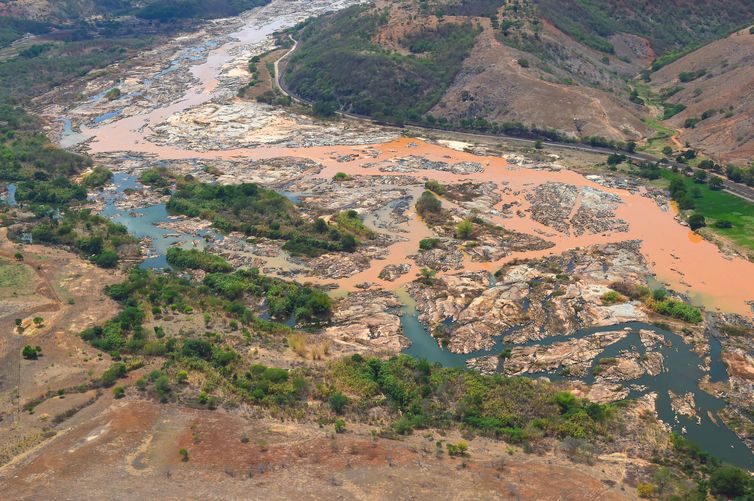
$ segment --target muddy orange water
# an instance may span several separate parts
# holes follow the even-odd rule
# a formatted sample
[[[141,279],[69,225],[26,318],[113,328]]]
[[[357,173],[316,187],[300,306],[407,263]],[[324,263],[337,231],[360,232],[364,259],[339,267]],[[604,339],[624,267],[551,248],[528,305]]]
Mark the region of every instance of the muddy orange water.
[[[128,130],[137,123],[139,129],[152,118],[162,119],[183,105],[176,105],[169,110],[164,109],[148,118],[125,119],[94,130],[96,140],[91,144],[92,152],[115,151],[141,152],[163,159],[202,158],[237,158],[260,159],[290,156],[312,159],[325,166],[318,177],[331,178],[336,172],[372,176],[409,175],[421,179],[435,179],[444,183],[455,183],[463,181],[495,182],[501,190],[502,204],[517,202],[519,210],[526,212],[526,217],[491,217],[492,221],[508,229],[539,236],[554,243],[554,247],[541,251],[515,253],[497,262],[478,263],[466,258],[465,269],[494,271],[506,263],[518,258],[536,258],[561,253],[570,249],[633,239],[642,240],[642,250],[657,278],[679,292],[686,293],[696,302],[712,308],[749,315],[751,310],[746,301],[754,299],[754,264],[743,259],[725,257],[715,245],[701,239],[676,221],[674,209],[663,211],[653,200],[641,194],[601,186],[572,171],[539,170],[510,165],[503,158],[479,156],[419,140],[403,138],[392,142],[371,146],[327,146],[300,148],[270,147],[200,152],[152,144],[145,140],[141,130]],[[629,223],[630,230],[623,232],[577,236],[561,233],[532,220],[527,211],[529,204],[523,192],[549,180],[580,186],[590,186],[619,196],[623,203],[619,205],[615,216]],[[341,292],[353,290],[355,285],[362,282],[373,282],[393,289],[413,279],[418,270],[406,256],[417,253],[419,240],[432,235],[432,231],[412,213],[399,242],[390,246],[386,260],[373,260],[371,268],[339,281]],[[449,172],[418,170],[410,174],[382,172],[375,166],[365,166],[412,155],[424,157],[428,160],[450,162],[477,162],[484,166],[483,172],[460,175]],[[386,264],[411,263],[412,271],[392,283],[387,283],[376,276]],[[334,158],[350,154],[357,155],[352,162],[337,162]],[[310,277],[314,282],[333,282]],[[373,150],[373,155],[364,154],[367,149]]]
[[[504,204],[517,202],[517,209],[526,213],[525,217],[485,217],[508,229],[539,236],[556,244],[552,248],[542,251],[516,253],[497,262],[478,263],[466,258],[465,269],[494,271],[509,261],[521,258],[537,258],[591,245],[636,239],[642,241],[642,250],[657,278],[679,292],[687,293],[695,302],[710,307],[751,316],[751,309],[746,302],[754,299],[754,264],[743,259],[725,257],[715,245],[703,240],[675,221],[675,210],[662,211],[651,198],[623,190],[602,187],[571,171],[537,170],[510,165],[502,158],[475,155],[452,148],[415,139],[402,139],[372,146],[264,147],[199,152],[172,146],[157,145],[146,139],[153,132],[152,127],[170,116],[209,101],[217,84],[217,72],[231,59],[227,46],[211,53],[206,62],[191,69],[199,84],[187,90],[182,99],[144,114],[123,118],[95,128],[83,129],[82,133],[90,138],[89,153],[126,152],[143,153],[158,159],[222,159],[241,158],[253,160],[290,156],[311,159],[325,166],[318,176],[328,178],[341,171],[351,175],[383,176],[409,175],[421,180],[432,178],[447,184],[468,181],[497,183]],[[579,186],[590,186],[619,196],[623,202],[615,214],[629,224],[628,232],[576,236],[559,232],[532,220],[527,211],[529,204],[524,195],[535,186],[548,181],[556,181]],[[356,284],[369,281],[392,289],[412,280],[418,270],[408,256],[417,252],[419,240],[432,235],[432,231],[412,213],[399,242],[390,246],[386,259],[373,261],[369,269],[338,281],[341,293],[353,290]],[[419,170],[412,173],[386,173],[364,164],[384,162],[411,155],[448,163],[477,162],[484,166],[483,172],[460,175],[449,172]],[[390,284],[376,276],[386,264],[412,264],[412,271]],[[337,162],[334,158],[356,154],[351,162]],[[261,36],[251,32],[242,32],[241,40]],[[307,276],[314,282],[333,282]],[[367,148],[377,155],[364,155]]]

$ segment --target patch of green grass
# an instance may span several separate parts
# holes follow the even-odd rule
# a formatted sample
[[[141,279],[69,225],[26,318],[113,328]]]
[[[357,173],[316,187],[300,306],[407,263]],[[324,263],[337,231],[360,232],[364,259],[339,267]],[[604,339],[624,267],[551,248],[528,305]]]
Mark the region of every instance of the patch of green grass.
[[[694,187],[698,187],[702,196],[693,199],[695,206],[695,212],[700,213],[705,217],[709,230],[750,251],[754,251],[754,204],[724,191],[717,191],[709,189],[706,185],[697,184],[691,179],[679,174],[668,171],[664,171],[662,175],[668,182],[675,178],[683,179],[689,193]],[[714,222],[723,219],[732,222],[732,228],[717,228],[712,226]]]
[[[34,273],[28,266],[5,259],[0,258],[0,298],[8,298],[33,294],[35,289]]]

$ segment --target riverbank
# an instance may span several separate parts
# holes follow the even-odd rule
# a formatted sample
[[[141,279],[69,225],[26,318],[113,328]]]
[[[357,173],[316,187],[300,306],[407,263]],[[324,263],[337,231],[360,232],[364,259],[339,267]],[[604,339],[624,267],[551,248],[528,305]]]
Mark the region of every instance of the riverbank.
[[[48,113],[73,120],[64,144],[91,154],[117,171],[115,194],[123,194],[143,169],[158,166],[211,183],[255,182],[286,193],[308,218],[327,217],[353,209],[378,233],[352,253],[335,253],[311,259],[290,257],[276,240],[248,240],[243,234],[220,236],[209,229],[210,222],[167,217],[162,199],[143,189],[127,208],[106,202],[102,211],[151,241],[151,255],[145,266],[164,266],[165,249],[175,244],[214,250],[238,267],[259,266],[266,274],[324,286],[343,299],[336,307],[336,323],[328,334],[343,346],[343,352],[396,353],[412,340],[408,353],[441,359],[455,366],[467,362],[460,352],[497,356],[498,336],[507,329],[527,324],[531,305],[541,313],[524,338],[509,339],[525,345],[544,330],[544,337],[568,336],[571,344],[579,341],[582,324],[609,327],[647,319],[639,307],[604,308],[601,298],[610,282],[630,274],[639,283],[649,277],[708,310],[735,313],[750,319],[754,290],[730,283],[754,284],[754,264],[724,255],[712,244],[693,238],[671,211],[663,194],[605,176],[585,177],[566,168],[558,157],[456,142],[397,137],[396,130],[352,121],[322,122],[268,105],[239,101],[234,92],[247,77],[248,59],[271,48],[271,33],[326,8],[327,2],[297,2],[273,5],[236,19],[214,22],[204,32],[185,37],[144,56],[149,64],[133,66],[120,82],[126,96],[108,103],[96,97],[113,84],[112,75],[90,81],[88,98],[65,110],[51,106]],[[490,273],[513,268],[523,261],[566,260],[561,273],[570,279],[559,296],[529,292],[539,284],[529,267],[519,265],[520,278],[491,286]],[[418,215],[414,206],[430,180],[444,185],[445,193],[437,195],[443,209],[441,221],[432,223]],[[446,354],[419,322],[433,330],[448,319],[465,325],[448,327],[452,354]],[[581,272],[593,281],[574,281],[565,256],[594,254]],[[415,279],[425,268],[443,287],[425,298]],[[606,249],[623,247],[633,241],[633,251],[606,260]],[[472,225],[471,238],[460,238],[455,229],[465,221]],[[423,239],[439,239],[436,249],[419,250]],[[396,302],[392,292],[409,289],[412,298]],[[666,388],[646,392],[659,394],[661,403],[672,399]],[[678,431],[691,426],[666,416]],[[582,362],[589,371],[602,352]],[[674,395],[688,395],[687,388],[674,388]],[[418,299],[418,317],[413,316],[412,301]],[[624,348],[643,357],[635,344]],[[707,342],[704,334],[693,339],[699,344]],[[690,361],[681,357],[667,366]],[[547,305],[558,304],[553,315]],[[702,375],[688,374],[691,382]]]

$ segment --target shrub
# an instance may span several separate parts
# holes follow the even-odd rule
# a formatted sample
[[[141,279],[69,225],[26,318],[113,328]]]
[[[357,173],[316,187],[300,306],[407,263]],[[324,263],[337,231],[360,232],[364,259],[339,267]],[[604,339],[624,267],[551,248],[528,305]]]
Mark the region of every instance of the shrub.
[[[124,397],[125,395],[125,391],[123,387],[117,386],[113,388],[113,392],[114,398],[119,399]]]
[[[429,215],[435,213],[439,213],[441,209],[441,203],[435,196],[432,192],[428,191],[424,191],[417,202],[415,206],[417,211],[421,216],[426,218]]]
[[[683,83],[687,83],[699,78],[706,74],[706,70],[700,69],[701,70],[683,72],[679,73],[679,80]]]
[[[166,258],[168,263],[177,268],[200,269],[209,273],[228,272],[232,270],[232,266],[221,257],[204,251],[200,251],[196,249],[184,250],[176,247],[172,247],[167,251]]]
[[[663,315],[668,316],[690,323],[696,324],[701,323],[703,319],[700,310],[690,305],[680,301],[672,299],[666,299],[661,301],[655,301],[652,305],[652,309],[658,313]]]
[[[452,457],[463,457],[468,456],[468,443],[461,441],[455,444],[447,443],[446,446],[448,451],[448,455]]]
[[[343,172],[338,172],[333,176],[333,180],[338,181],[345,181],[350,179],[350,176]]]
[[[334,429],[336,433],[344,433],[346,430],[346,424],[344,420],[342,419],[336,419],[334,423]]]
[[[33,347],[27,344],[22,350],[22,355],[24,359],[31,360],[37,360],[42,350],[40,346]]]
[[[719,177],[715,175],[711,176],[708,181],[708,185],[711,190],[721,190],[724,184],[723,180]]]
[[[623,154],[619,154],[615,153],[610,155],[609,155],[607,159],[607,164],[611,166],[614,166],[624,162],[627,160],[627,156]]]
[[[706,226],[706,221],[704,215],[697,213],[695,213],[690,216],[688,220],[689,226],[692,230],[697,230],[701,228]]]
[[[155,388],[162,401],[166,400],[171,390],[168,377],[163,374],[158,377],[154,382]]]
[[[419,246],[420,250],[431,250],[440,246],[441,244],[441,240],[436,238],[425,238],[420,241]]]
[[[474,228],[472,222],[467,220],[464,220],[457,225],[455,229],[455,237],[463,240],[467,240],[472,238]]]
[[[184,448],[180,448],[178,452],[181,457],[181,459],[183,462],[187,462],[189,459],[188,451]]]
[[[733,225],[730,221],[723,219],[719,219],[721,220],[717,220],[714,224],[715,227],[721,229],[728,229],[733,227]]]
[[[665,299],[667,296],[667,291],[663,289],[656,289],[652,291],[652,298],[657,301],[661,301]]]
[[[667,120],[680,113],[686,109],[686,105],[681,103],[671,104],[667,103],[663,103],[664,112],[662,116],[662,120]]]
[[[435,180],[429,180],[425,182],[425,189],[433,192],[438,195],[444,195],[448,189],[439,182]]]
[[[601,296],[601,301],[606,305],[610,305],[626,301],[625,298],[619,293],[615,291],[608,291]]]
[[[730,465],[724,465],[714,470],[710,476],[710,486],[713,493],[731,498],[734,498],[745,495],[751,488],[752,481],[748,473],[741,469]]]
[[[698,123],[699,123],[700,119],[697,117],[690,117],[685,120],[683,126],[685,128],[695,128]]]
[[[519,58],[517,61],[518,64],[523,68],[529,68],[530,64],[528,60],[524,58]]]
[[[341,393],[336,391],[331,394],[328,400],[328,402],[332,410],[338,414],[342,414],[349,401],[349,400],[345,395]]]
[[[121,97],[122,93],[120,89],[118,88],[112,88],[105,94],[105,98],[109,101],[112,101],[117,99]]]
[[[125,377],[127,372],[126,365],[121,362],[114,364],[103,373],[100,379],[102,386],[108,387],[113,385],[117,379]]]
[[[610,283],[610,288],[631,299],[644,299],[650,296],[651,292],[649,288],[645,286],[632,283],[625,281]]]

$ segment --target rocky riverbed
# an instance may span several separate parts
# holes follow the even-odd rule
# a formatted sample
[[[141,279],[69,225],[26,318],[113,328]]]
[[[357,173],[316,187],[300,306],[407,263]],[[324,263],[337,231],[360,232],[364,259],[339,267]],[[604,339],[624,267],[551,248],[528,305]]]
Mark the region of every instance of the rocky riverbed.
[[[645,320],[647,316],[638,305],[631,302],[608,305],[602,304],[601,297],[610,290],[608,286],[615,281],[626,280],[642,283],[647,270],[637,242],[625,242],[570,252],[541,260],[506,265],[496,272],[496,282],[491,286],[489,273],[476,273],[446,274],[428,283],[416,282],[409,288],[416,299],[421,320],[446,343],[451,352],[464,353],[489,348],[495,344],[495,338],[504,334],[507,342],[519,343],[559,335],[568,335],[580,328],[611,325],[623,322]]]
[[[155,256],[165,252],[158,239],[210,249],[238,267],[258,267],[268,274],[325,287],[337,298],[332,324],[321,332],[344,352],[394,354],[406,348],[406,307],[409,298],[392,293],[405,287],[416,302],[419,319],[434,343],[454,356],[469,355],[469,365],[484,371],[534,375],[548,370],[585,378],[594,383],[582,393],[602,403],[636,394],[649,377],[662,378],[673,362],[661,353],[666,339],[647,328],[639,332],[641,346],[622,346],[631,335],[613,325],[657,320],[640,301],[606,299],[614,282],[645,284],[651,275],[681,293],[698,292],[701,298],[722,296],[737,311],[750,294],[729,288],[732,276],[744,283],[748,268],[718,255],[717,250],[690,243],[688,229],[679,227],[668,208],[665,195],[606,175],[586,178],[564,168],[555,157],[501,151],[498,147],[397,137],[397,131],[351,120],[319,121],[288,109],[240,101],[235,91],[249,79],[246,67],[251,56],[272,48],[272,31],[333,6],[332,2],[279,1],[234,20],[211,21],[202,31],[171,42],[89,78],[83,90],[79,81],[37,101],[48,115],[70,120],[54,126],[66,130],[63,143],[91,153],[118,173],[136,176],[146,168],[160,167],[210,183],[252,182],[280,191],[296,203],[305,218],[329,218],[345,210],[355,210],[374,233],[353,253],[333,253],[315,258],[294,258],[282,250],[283,241],[247,238],[240,234],[218,235],[205,220],[163,217],[152,226],[162,232],[149,236]],[[738,402],[723,419],[733,424],[746,414],[745,397],[751,395],[752,353],[739,336],[723,334],[723,357],[731,371],[730,380],[709,382],[712,391]],[[146,218],[143,208],[163,207],[167,194],[134,184],[113,204],[120,217]],[[680,336],[673,348],[693,346],[696,354],[710,357],[698,366],[708,371],[714,360],[704,324],[695,327],[668,320],[667,325]],[[418,218],[414,205],[429,179],[442,184],[442,219],[431,221]],[[456,227],[463,221],[473,222],[475,232],[467,239],[457,238]],[[687,410],[687,387],[677,391],[675,411]],[[101,93],[117,85],[124,97],[108,102]],[[93,199],[92,207],[105,208],[114,188]],[[432,238],[431,250],[419,250],[421,240]],[[664,403],[670,393],[658,390],[655,396]],[[703,257],[713,271],[693,264]],[[603,327],[605,331],[583,334],[584,329]],[[84,100],[69,97],[83,91]]]

